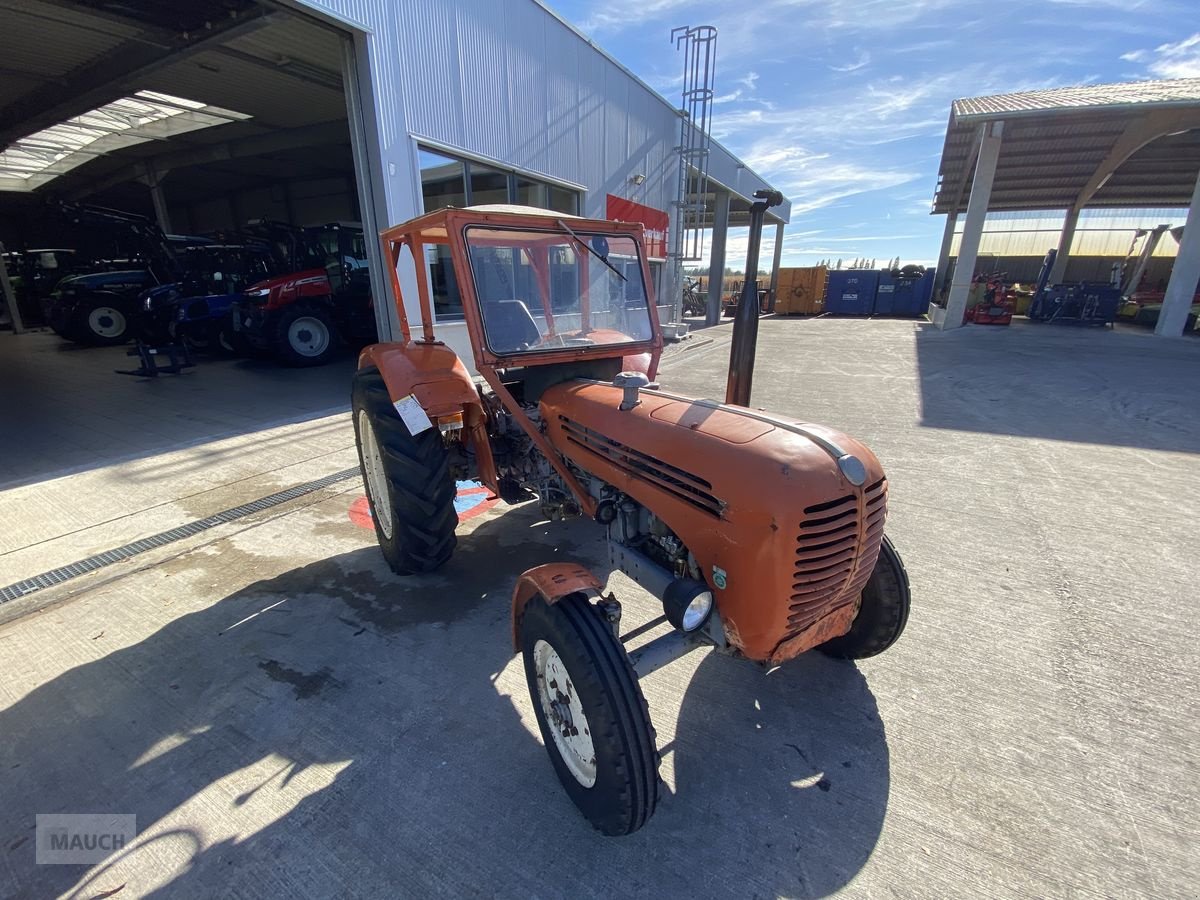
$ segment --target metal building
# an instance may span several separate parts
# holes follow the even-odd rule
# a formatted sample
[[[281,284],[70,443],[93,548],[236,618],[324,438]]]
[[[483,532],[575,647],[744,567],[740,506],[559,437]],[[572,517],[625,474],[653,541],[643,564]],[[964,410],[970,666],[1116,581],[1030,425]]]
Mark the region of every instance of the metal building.
[[[754,192],[771,186],[715,141],[710,144],[702,196],[680,197],[681,171],[679,103],[664,98],[537,0],[203,0],[167,0],[141,9],[108,0],[0,0],[18,26],[0,37],[0,47],[19,76],[0,91],[4,141],[24,140],[44,129],[146,88],[242,116],[175,141],[157,135],[142,146],[114,149],[63,175],[50,188],[83,199],[146,190],[161,224],[232,228],[237,219],[270,207],[293,213],[307,201],[311,215],[360,219],[368,235],[438,206],[507,202],[541,206],[588,216],[643,219],[653,238],[660,306],[680,292],[667,236],[680,226],[680,208],[707,199],[715,264],[724,265],[725,229],[743,223]],[[466,338],[450,297],[438,304],[438,333],[458,349]],[[367,247],[375,297],[388,296],[380,252],[372,240]],[[381,338],[399,335],[396,313],[387,302],[375,305]],[[780,237],[790,209],[786,203],[768,216]],[[341,188],[311,187],[344,172]],[[28,50],[34,33],[49,50],[39,55]],[[414,288],[415,272],[401,270],[401,286]],[[663,54],[673,52],[664,33]]]

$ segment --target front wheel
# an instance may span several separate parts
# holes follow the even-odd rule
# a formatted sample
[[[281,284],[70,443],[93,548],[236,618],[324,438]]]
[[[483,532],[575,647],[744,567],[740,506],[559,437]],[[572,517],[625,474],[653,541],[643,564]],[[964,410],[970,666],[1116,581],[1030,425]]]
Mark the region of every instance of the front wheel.
[[[284,308],[277,323],[275,346],[280,361],[287,365],[295,367],[307,367],[323,365],[329,361],[337,350],[338,342],[337,330],[330,311],[322,307],[297,304]]]
[[[449,466],[449,456],[437,426],[413,436],[393,406],[386,386],[377,369],[371,368],[356,373],[352,393],[352,410],[362,474],[379,544],[391,569],[400,576],[432,572],[449,560],[456,546],[457,514],[454,505],[457,487]]]
[[[609,624],[583,594],[572,594],[552,604],[537,596],[525,608],[520,625],[521,644],[527,682],[542,738],[559,780],[576,806],[595,828],[606,835],[628,835],[638,830],[651,818],[657,803],[659,758],[645,700],[628,657]]]
[[[892,646],[904,631],[910,611],[910,591],[907,573],[898,553],[886,534],[883,539],[875,569],[862,592],[859,611],[852,624],[850,631],[819,646],[820,650],[828,655],[839,658],[860,659],[878,655]]]

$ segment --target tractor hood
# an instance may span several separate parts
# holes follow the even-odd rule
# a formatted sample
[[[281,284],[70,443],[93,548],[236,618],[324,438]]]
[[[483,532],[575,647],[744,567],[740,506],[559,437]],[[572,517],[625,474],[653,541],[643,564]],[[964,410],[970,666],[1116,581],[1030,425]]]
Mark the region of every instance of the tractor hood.
[[[777,661],[795,655],[846,629],[853,606],[874,566],[882,538],[887,484],[878,458],[863,444],[835,430],[750,410],[643,388],[633,409],[620,410],[624,390],[606,383],[574,381],[548,389],[541,399],[541,413],[552,444],[575,463],[653,510],[690,549],[714,593],[731,642],[752,659]]]

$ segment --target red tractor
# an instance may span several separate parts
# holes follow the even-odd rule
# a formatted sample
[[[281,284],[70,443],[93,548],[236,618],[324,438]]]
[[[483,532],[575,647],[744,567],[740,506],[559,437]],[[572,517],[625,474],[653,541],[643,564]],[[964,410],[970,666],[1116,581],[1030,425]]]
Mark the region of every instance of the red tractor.
[[[890,647],[904,630],[909,608],[908,580],[899,556],[884,534],[888,486],[881,464],[865,445],[836,430],[736,405],[686,397],[655,384],[662,343],[640,224],[592,220],[519,207],[479,207],[436,211],[382,232],[403,340],[365,348],[352,387],[353,416],[363,475],[380,549],[400,576],[432,572],[449,560],[456,546],[455,480],[475,478],[508,502],[537,501],[546,517],[587,516],[606,538],[611,565],[660,599],[671,632],[628,655],[620,637],[621,604],[605,584],[607,576],[571,562],[539,566],[522,574],[512,590],[512,649],[520,653],[543,742],[564,788],[586,818],[604,834],[630,834],[649,820],[659,797],[659,755],[636,668],[705,643],[758,664],[777,665],[814,648],[845,659],[872,656]],[[481,383],[434,333],[426,252],[446,247]],[[396,269],[404,253],[415,263],[421,320],[415,334],[408,321]],[[748,373],[735,349],[729,385],[749,392]]]
[[[258,219],[247,226],[245,233],[272,244],[280,258],[288,261],[288,273],[258,282],[244,292],[244,299],[232,309],[232,325],[238,345],[271,352],[284,364],[299,367],[323,365],[336,354],[343,338],[365,342],[375,340],[374,316],[361,225],[340,222],[307,229]]]

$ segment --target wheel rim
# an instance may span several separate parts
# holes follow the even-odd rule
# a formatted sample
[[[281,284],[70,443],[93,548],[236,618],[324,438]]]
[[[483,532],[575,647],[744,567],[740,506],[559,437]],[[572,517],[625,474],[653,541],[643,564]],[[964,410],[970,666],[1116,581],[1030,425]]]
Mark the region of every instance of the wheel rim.
[[[384,536],[390,539],[392,535],[392,513],[389,490],[380,449],[372,422],[366,410],[359,410],[359,430],[368,492],[372,503],[375,517]]]
[[[91,331],[102,338],[115,338],[124,334],[127,326],[126,319],[120,310],[107,306],[101,306],[90,311],[88,318],[88,325]]]
[[[302,316],[293,321],[288,328],[288,340],[291,347],[299,354],[306,357],[316,357],[325,352],[330,343],[330,337],[329,330],[320,319],[310,316]]]
[[[583,786],[589,788],[595,785],[597,771],[594,746],[590,734],[590,728],[577,692],[561,659],[553,647],[546,641],[539,639],[534,645],[534,658],[538,695],[546,721],[559,754],[574,778]]]

